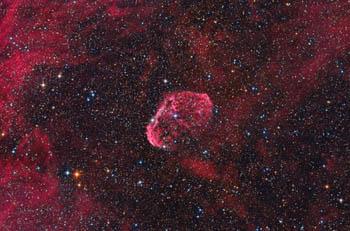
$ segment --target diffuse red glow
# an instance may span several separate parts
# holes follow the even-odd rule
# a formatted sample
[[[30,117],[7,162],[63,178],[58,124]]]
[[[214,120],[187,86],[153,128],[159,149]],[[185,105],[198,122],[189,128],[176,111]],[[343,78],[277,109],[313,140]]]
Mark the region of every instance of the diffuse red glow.
[[[320,93],[320,80],[336,76],[348,82],[348,64],[346,52],[349,48],[349,5],[347,1],[292,1],[273,5],[275,11],[270,11],[268,3],[262,11],[259,1],[249,1],[240,6],[243,1],[227,1],[233,4],[216,5],[218,1],[199,1],[188,9],[178,1],[171,2],[166,13],[166,4],[153,5],[153,1],[79,0],[75,1],[47,0],[30,1],[20,0],[2,0],[0,7],[0,229],[8,231],[44,229],[53,230],[85,230],[94,212],[107,224],[105,217],[116,217],[114,213],[121,213],[128,222],[122,222],[121,230],[129,230],[137,216],[134,207],[127,204],[137,195],[150,196],[149,190],[144,190],[145,183],[135,186],[132,177],[147,179],[140,182],[152,182],[154,174],[141,160],[140,172],[129,164],[140,150],[147,152],[150,145],[138,143],[140,149],[129,150],[129,135],[125,140],[111,139],[113,151],[89,140],[83,134],[71,129],[70,118],[75,108],[58,113],[47,127],[38,125],[25,116],[27,109],[36,106],[27,103],[21,92],[26,87],[37,93],[49,88],[49,78],[59,78],[64,82],[66,68],[83,64],[90,68],[100,68],[112,75],[120,73],[119,66],[135,66],[137,55],[125,47],[144,42],[145,47],[139,76],[146,88],[153,83],[153,74],[162,69],[178,73],[180,84],[191,91],[180,91],[167,94],[146,129],[147,140],[156,148],[166,151],[185,151],[169,158],[185,169],[184,182],[208,184],[216,201],[211,201],[197,188],[190,188],[195,196],[190,201],[206,201],[205,214],[211,209],[213,218],[230,217],[243,223],[247,230],[257,230],[258,224],[247,224],[256,220],[269,229],[288,230],[304,227],[305,230],[321,228],[320,220],[331,223],[346,216],[344,206],[348,202],[347,189],[340,188],[348,182],[343,177],[347,170],[346,157],[341,147],[343,137],[323,137],[328,131],[321,131],[318,138],[331,139],[319,158],[304,164],[305,157],[315,153],[313,145],[293,134],[295,127],[306,124],[310,127],[314,121],[293,123],[291,119],[305,99],[313,92]],[[74,155],[80,157],[92,156],[101,175],[79,168],[70,169],[75,192],[66,196],[66,186],[61,180],[58,172],[66,157]],[[103,195],[114,195],[121,190],[130,200],[119,210],[119,201],[109,209],[103,207],[87,190],[90,181],[99,186],[101,179],[118,182],[116,187]],[[90,55],[86,44],[88,35],[94,35],[95,28],[104,28],[106,33],[112,31],[111,36],[103,38],[115,45],[109,47],[103,46],[103,51],[113,50],[112,60],[103,61],[99,55]],[[148,89],[143,89],[137,101],[137,105],[144,105],[149,96],[147,92],[162,89],[158,85]],[[115,86],[111,91],[107,76],[99,76],[101,90],[116,92]],[[190,145],[194,143],[209,150],[211,157],[204,157]],[[339,105],[349,103],[338,102],[339,113],[330,120],[334,129],[338,126],[336,117],[344,116]],[[337,179],[337,186],[330,181],[318,188],[310,183],[332,179]],[[70,148],[72,152],[58,152],[54,147],[54,143]],[[294,218],[277,223],[275,217],[282,213]],[[176,180],[177,175],[156,178],[160,183]],[[223,215],[218,215],[223,207],[233,210],[236,214]],[[213,102],[220,107],[220,115],[213,118]],[[220,13],[220,9],[232,7],[229,18]],[[105,165],[117,166],[124,175],[117,175],[114,167],[104,171]],[[121,92],[132,85],[129,79],[121,83]],[[264,195],[277,194],[272,203],[266,202]],[[118,120],[119,111],[112,109],[109,117]],[[173,193],[168,201],[175,202],[181,197]],[[130,38],[119,41],[131,34],[136,34],[134,44]],[[108,104],[111,97],[125,97],[112,94],[101,105]],[[68,98],[59,100],[55,106],[69,102]],[[308,197],[308,186],[317,192]],[[293,182],[291,188],[283,187],[285,182]],[[125,129],[132,130],[127,117]],[[102,161],[107,155],[113,164]],[[273,218],[276,227],[267,227]],[[280,145],[284,140],[294,147]],[[333,201],[328,198],[338,194],[339,198]],[[345,224],[338,223],[331,228],[336,229]],[[151,24],[144,19],[152,14]],[[345,92],[336,95],[348,99]],[[156,21],[149,33],[146,28],[152,24]],[[119,104],[129,104],[127,100],[120,100]],[[165,201],[158,211],[169,205]],[[155,38],[161,41],[153,48]],[[302,153],[297,159],[293,159],[298,151]],[[98,42],[100,38],[92,38],[90,42]],[[95,187],[92,192],[106,190]],[[269,139],[265,139],[261,132],[266,132]],[[64,139],[73,133],[70,142]],[[268,23],[259,29],[261,21]],[[338,101],[336,96],[328,102]],[[262,182],[252,182],[260,177]],[[293,180],[293,173],[300,175]],[[45,72],[45,67],[54,70]],[[38,112],[46,107],[37,107]],[[315,132],[322,130],[315,126]],[[300,217],[300,223],[294,217]],[[263,114],[265,119],[258,119]]]
[[[141,12],[140,16],[144,17],[150,13],[152,8],[149,4],[145,10],[139,11],[143,4],[138,7],[128,8],[116,8],[114,0],[103,0],[98,3],[86,0],[74,1],[59,1],[43,0],[37,1],[5,0],[0,2],[0,143],[0,229],[5,231],[26,230],[36,230],[41,227],[50,230],[81,230],[85,228],[79,228],[85,218],[89,216],[98,207],[85,192],[75,192],[76,199],[70,209],[60,198],[64,197],[59,190],[60,184],[56,169],[56,153],[52,148],[48,137],[38,128],[32,128],[27,121],[23,119],[23,110],[19,104],[23,101],[19,94],[24,84],[31,84],[35,86],[36,81],[40,83],[42,76],[36,80],[26,78],[39,66],[48,66],[61,68],[85,62],[88,58],[87,52],[82,41],[72,40],[72,35],[77,29],[78,24],[88,20],[104,7],[106,14],[106,20],[114,21]],[[22,136],[17,143],[12,153],[8,151],[7,143],[11,136]],[[130,27],[119,36],[125,36],[136,31],[141,32],[146,28],[142,26]],[[89,26],[79,33],[87,33],[96,27]],[[114,30],[118,23],[105,23],[104,27],[112,26]],[[62,217],[64,211],[68,212]],[[59,220],[59,216],[65,220]],[[137,20],[133,19],[136,25]],[[14,134],[15,130],[19,134]]]
[[[150,143],[154,146],[159,148],[163,148],[167,150],[176,150],[176,147],[187,140],[191,138],[199,139],[207,129],[213,114],[213,104],[207,94],[203,93],[198,93],[187,91],[177,92],[167,95],[164,100],[160,105],[156,114],[147,127],[147,136]]]

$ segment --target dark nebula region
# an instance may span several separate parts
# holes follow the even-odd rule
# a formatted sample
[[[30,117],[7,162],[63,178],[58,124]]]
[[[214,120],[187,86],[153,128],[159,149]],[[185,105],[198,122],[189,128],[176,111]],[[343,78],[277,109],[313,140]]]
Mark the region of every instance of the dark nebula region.
[[[136,231],[140,230],[161,231],[189,230],[212,231],[283,231],[294,230],[317,231],[350,231],[350,1],[342,0],[116,0],[0,0],[0,231],[80,231],[87,230]]]

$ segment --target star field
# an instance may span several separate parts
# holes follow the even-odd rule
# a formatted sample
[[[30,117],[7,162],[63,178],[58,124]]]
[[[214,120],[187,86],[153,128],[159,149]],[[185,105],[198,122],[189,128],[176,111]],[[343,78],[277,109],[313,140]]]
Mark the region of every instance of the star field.
[[[99,230],[112,231],[141,230],[268,231],[294,230],[317,231],[345,231],[350,229],[350,92],[350,3],[346,0],[321,1],[311,0],[216,0],[198,1],[110,0],[2,0],[0,4],[0,230],[9,231],[31,230],[36,231]]]

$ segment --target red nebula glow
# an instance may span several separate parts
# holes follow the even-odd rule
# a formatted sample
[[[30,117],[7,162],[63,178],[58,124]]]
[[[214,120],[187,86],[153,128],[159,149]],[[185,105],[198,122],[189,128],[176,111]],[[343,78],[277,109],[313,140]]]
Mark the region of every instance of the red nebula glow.
[[[181,164],[186,168],[190,170],[196,175],[197,175],[206,179],[213,179],[217,178],[216,170],[211,162],[206,162],[199,160],[185,159],[181,161]]]
[[[75,32],[78,24],[97,14],[104,5],[110,23],[104,23],[104,28],[115,29],[121,21],[126,20],[131,15],[137,14],[143,17],[151,12],[152,6],[144,7],[143,1],[137,1],[140,6],[117,8],[113,0],[103,0],[97,4],[91,1],[84,0],[78,1],[62,1],[40,0],[36,1],[6,0],[0,2],[0,200],[0,226],[3,231],[28,230],[83,230],[85,217],[89,217],[98,207],[85,192],[76,192],[69,206],[61,199],[65,197],[60,191],[60,182],[57,173],[57,154],[53,149],[50,139],[50,134],[46,134],[38,127],[33,128],[24,117],[25,109],[19,104],[24,100],[18,92],[24,85],[37,84],[42,87],[46,87],[46,81],[43,77],[33,78],[33,72],[41,65],[61,68],[86,62],[88,58],[92,61],[94,57],[88,57],[84,47],[83,40],[73,40],[72,36]],[[119,34],[119,38],[126,36],[131,33],[145,30],[144,26],[130,26]],[[14,136],[18,138],[16,147],[12,152],[9,144]],[[85,36],[93,30],[93,26],[86,26],[82,32]]]
[[[91,0],[0,0],[0,231],[37,230],[224,230],[236,228],[242,230],[321,230],[327,227],[336,230],[350,230],[349,216],[349,179],[346,174],[349,168],[349,113],[350,1],[211,1]],[[139,130],[150,101],[165,89],[172,92],[164,96],[145,131],[150,145],[145,145]],[[176,151],[178,155],[165,155],[157,159],[153,147],[168,151]],[[190,208],[199,203],[202,208],[194,212]],[[159,81],[158,76],[168,76],[164,84]],[[213,120],[213,101],[218,110]],[[85,96],[94,93],[94,101]]]
[[[168,150],[175,150],[177,145],[178,144],[185,141],[190,138],[198,138],[205,133],[207,127],[213,114],[212,110],[213,108],[213,104],[207,94],[203,93],[198,93],[187,91],[173,93],[168,95],[160,105],[155,116],[148,125],[146,134],[149,142],[154,146],[160,148],[164,148]]]

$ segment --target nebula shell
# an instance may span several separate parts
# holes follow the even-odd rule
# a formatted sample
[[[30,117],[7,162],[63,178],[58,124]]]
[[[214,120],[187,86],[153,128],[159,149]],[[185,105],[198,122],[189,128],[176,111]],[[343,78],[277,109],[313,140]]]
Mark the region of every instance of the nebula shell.
[[[147,136],[148,140],[153,146],[169,150],[176,150],[177,147],[182,145],[194,138],[195,139],[199,139],[206,131],[213,115],[213,104],[207,94],[203,93],[197,93],[189,91],[184,91],[180,92],[176,92],[168,95],[160,104],[156,114],[151,120],[147,127]]]

